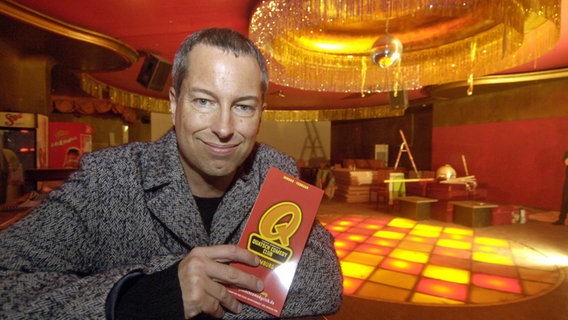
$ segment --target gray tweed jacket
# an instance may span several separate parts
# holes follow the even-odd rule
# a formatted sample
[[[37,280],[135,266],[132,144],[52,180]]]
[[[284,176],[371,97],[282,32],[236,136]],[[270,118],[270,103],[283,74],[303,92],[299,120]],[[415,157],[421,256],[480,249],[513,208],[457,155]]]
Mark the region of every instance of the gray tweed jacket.
[[[220,204],[211,226],[211,236],[206,232],[185,177],[178,155],[175,133],[171,131],[155,143],[134,143],[87,154],[82,158],[81,169],[74,173],[62,187],[51,192],[47,199],[25,219],[0,233],[0,319],[103,319],[105,312],[105,299],[115,283],[131,271],[140,269],[147,273],[163,270],[185,256],[192,247],[231,243],[237,243],[270,165],[297,177],[297,170],[292,159],[265,145],[259,144],[240,172],[238,177]],[[334,250],[332,237],[319,223],[315,223],[291,287],[282,315],[286,317],[331,313],[337,310],[341,302],[342,276]],[[269,314],[246,305],[243,312],[237,315],[226,312],[225,318],[267,318]]]

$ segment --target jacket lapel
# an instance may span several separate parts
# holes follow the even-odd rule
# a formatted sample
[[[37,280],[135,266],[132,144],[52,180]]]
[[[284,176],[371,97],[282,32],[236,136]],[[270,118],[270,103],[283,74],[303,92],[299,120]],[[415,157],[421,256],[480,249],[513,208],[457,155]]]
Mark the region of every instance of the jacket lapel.
[[[209,244],[209,238],[204,227],[195,202],[189,190],[185,176],[178,157],[177,146],[174,132],[170,131],[164,138],[152,145],[151,150],[145,154],[142,161],[143,183],[147,207],[153,215],[168,232],[188,249]]]
[[[211,244],[215,244],[230,243],[235,237],[239,238],[244,228],[244,224],[248,219],[249,215],[256,200],[256,195],[258,194],[260,187],[259,179],[252,174],[245,174],[237,179],[231,188],[225,195],[213,219],[211,231]]]

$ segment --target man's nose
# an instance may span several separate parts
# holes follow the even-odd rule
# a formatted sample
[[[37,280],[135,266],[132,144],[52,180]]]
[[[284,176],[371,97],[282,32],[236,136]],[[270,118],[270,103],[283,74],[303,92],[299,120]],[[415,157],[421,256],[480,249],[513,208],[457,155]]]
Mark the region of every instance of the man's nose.
[[[223,106],[219,111],[216,116],[212,125],[212,129],[215,134],[221,139],[225,138],[229,138],[233,134],[234,130],[234,123],[233,125],[234,118],[231,111],[231,107]]]

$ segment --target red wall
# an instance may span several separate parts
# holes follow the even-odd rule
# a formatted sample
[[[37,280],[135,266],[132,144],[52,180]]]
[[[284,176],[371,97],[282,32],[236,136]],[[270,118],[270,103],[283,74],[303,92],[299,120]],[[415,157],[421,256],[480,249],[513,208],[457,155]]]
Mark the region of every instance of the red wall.
[[[433,171],[445,164],[450,164],[455,168],[459,176],[464,176],[465,172],[461,154],[465,155],[469,174],[476,176],[478,184],[486,186],[488,191],[488,201],[506,204],[516,204],[540,209],[559,210],[562,186],[565,169],[562,160],[565,151],[568,151],[568,117],[552,118],[441,127],[433,127],[432,144],[432,165]]]

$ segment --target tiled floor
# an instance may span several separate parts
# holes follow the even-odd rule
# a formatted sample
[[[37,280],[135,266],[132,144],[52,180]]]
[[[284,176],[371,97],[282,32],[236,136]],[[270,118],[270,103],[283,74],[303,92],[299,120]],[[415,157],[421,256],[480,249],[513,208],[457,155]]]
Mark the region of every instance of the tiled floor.
[[[568,227],[550,225],[554,215],[531,219],[525,224],[473,228],[432,220],[416,221],[398,217],[395,212],[389,214],[375,210],[372,204],[349,204],[327,200],[321,204],[318,218],[336,237],[336,247],[344,275],[344,303],[339,313],[329,319],[382,319],[386,309],[393,313],[383,319],[428,319],[427,314],[438,308],[432,315],[432,319],[452,319],[457,310],[464,314],[463,319],[486,319],[481,313],[476,315],[475,311],[486,311],[492,308],[501,309],[506,306],[507,311],[499,314],[513,316],[517,319],[568,319],[568,297],[564,272],[568,264],[568,249],[564,248],[564,243],[568,241]],[[519,306],[532,304],[545,299],[555,308],[551,309],[542,304],[528,312]],[[409,309],[420,308],[419,314],[405,314]],[[371,313],[378,305],[383,307]],[[404,307],[397,312],[395,306]],[[434,309],[424,313],[424,308]],[[506,316],[494,319],[510,319]]]

